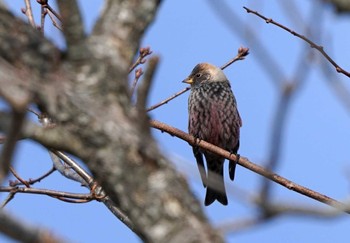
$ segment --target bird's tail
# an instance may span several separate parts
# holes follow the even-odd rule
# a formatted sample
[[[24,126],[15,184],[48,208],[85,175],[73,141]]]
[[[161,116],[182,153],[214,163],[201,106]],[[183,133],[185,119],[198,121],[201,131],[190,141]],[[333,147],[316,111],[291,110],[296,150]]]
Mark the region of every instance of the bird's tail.
[[[224,182],[223,173],[223,160],[221,163],[221,160],[218,164],[218,162],[212,163],[208,163],[208,171],[207,186],[207,190],[204,204],[207,206],[211,204],[216,200],[220,202],[221,204],[226,205],[228,204],[227,196],[226,195]]]

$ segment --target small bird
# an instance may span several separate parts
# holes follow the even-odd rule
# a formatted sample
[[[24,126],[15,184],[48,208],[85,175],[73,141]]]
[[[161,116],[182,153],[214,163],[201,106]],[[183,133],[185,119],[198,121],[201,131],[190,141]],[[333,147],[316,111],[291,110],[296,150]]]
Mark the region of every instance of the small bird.
[[[208,63],[200,63],[194,67],[191,73],[183,82],[191,85],[191,91],[188,101],[189,123],[188,125],[189,133],[196,138],[213,144],[229,151],[232,153],[237,154],[239,147],[240,128],[242,123],[237,107],[236,99],[231,89],[230,83],[224,73],[220,68]],[[223,167],[225,159],[217,155],[199,148],[198,146],[193,146],[193,153],[196,159],[203,185],[207,190],[204,203],[206,207],[211,204],[216,200],[224,205],[228,204],[225,188],[223,174]],[[231,180],[234,180],[236,161],[229,161],[229,175]],[[207,173],[204,165],[203,153],[207,164]]]

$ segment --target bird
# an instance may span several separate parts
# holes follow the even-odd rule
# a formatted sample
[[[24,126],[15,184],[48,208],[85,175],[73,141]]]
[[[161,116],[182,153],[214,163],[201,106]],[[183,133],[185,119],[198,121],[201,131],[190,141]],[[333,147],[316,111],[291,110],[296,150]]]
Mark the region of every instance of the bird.
[[[191,88],[190,94],[188,100],[188,111],[189,119],[188,126],[189,134],[195,137],[197,142],[203,140],[229,151],[237,156],[237,160],[239,159],[238,151],[240,142],[240,129],[242,125],[242,121],[237,108],[237,103],[229,81],[223,71],[217,66],[207,63],[199,63],[194,68],[188,77],[181,82],[190,84]],[[205,150],[193,144],[192,148],[204,188],[207,188],[204,205],[208,206],[216,200],[224,205],[228,204],[224,181],[224,172],[223,170],[225,158]],[[234,180],[237,161],[231,160],[229,162],[229,176],[232,181]],[[205,169],[203,155],[206,161],[206,167]]]

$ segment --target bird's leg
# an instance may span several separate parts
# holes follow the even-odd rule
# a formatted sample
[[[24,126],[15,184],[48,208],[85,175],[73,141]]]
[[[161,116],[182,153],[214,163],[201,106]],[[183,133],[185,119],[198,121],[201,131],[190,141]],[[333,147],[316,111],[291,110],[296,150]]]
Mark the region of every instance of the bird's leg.
[[[198,147],[198,145],[202,140],[202,139],[196,136],[194,137],[195,139],[195,145],[194,146]]]

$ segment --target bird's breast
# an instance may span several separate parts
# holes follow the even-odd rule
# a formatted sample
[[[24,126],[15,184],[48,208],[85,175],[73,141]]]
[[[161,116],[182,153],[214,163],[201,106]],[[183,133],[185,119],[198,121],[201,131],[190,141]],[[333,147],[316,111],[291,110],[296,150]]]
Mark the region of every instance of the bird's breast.
[[[230,131],[234,121],[233,120],[235,108],[235,101],[231,89],[228,87],[218,85],[212,86],[204,86],[204,87],[192,90],[189,99],[189,132],[196,137],[221,147],[226,147],[226,143],[228,142]]]

